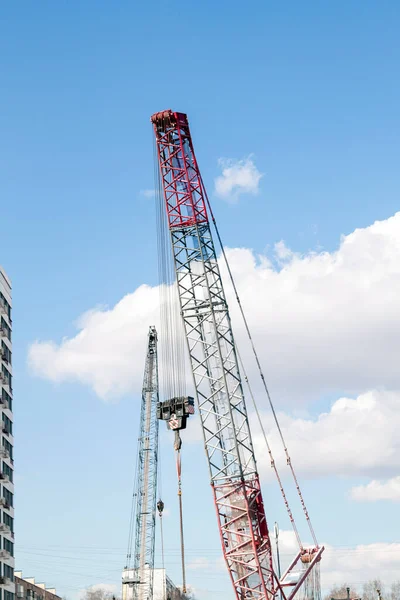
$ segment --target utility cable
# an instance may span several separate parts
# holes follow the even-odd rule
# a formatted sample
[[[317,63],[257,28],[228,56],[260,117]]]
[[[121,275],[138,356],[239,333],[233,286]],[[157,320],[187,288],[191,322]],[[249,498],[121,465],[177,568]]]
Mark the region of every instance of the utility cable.
[[[200,176],[201,183],[211,217],[217,236],[223,257],[239,308],[252,349],[263,385],[273,416],[277,428],[281,439],[285,454],[287,463],[290,469],[305,516],[315,545],[318,546],[317,540],[303,497],[291,460],[287,447],[276,413],[269,391],[251,333],[246,316],[244,312],[238,292],[229,263],[226,254],[215,218],[211,206],[201,175]]]

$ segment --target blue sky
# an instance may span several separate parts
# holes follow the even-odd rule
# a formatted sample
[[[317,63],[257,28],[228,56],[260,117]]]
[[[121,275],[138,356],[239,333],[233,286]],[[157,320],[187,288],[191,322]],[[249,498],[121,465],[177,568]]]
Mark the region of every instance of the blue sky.
[[[312,383],[303,377],[299,402],[287,376],[297,365],[288,344],[280,351],[281,328],[268,340],[270,361],[280,355],[287,374],[272,362],[271,377],[286,415],[315,419],[345,393],[353,397],[375,390],[400,389],[390,357],[398,358],[391,332],[398,333],[386,304],[397,291],[396,223],[386,221],[397,211],[400,182],[398,171],[400,87],[398,83],[400,10],[397,2],[350,1],[345,3],[285,2],[208,2],[183,4],[175,1],[146,3],[92,1],[76,2],[42,2],[4,3],[0,12],[1,131],[0,160],[2,245],[1,262],[13,281],[16,462],[16,528],[17,566],[73,598],[79,590],[93,583],[118,583],[124,562],[138,422],[142,342],[150,322],[131,332],[139,341],[132,356],[136,374],[129,390],[111,403],[99,399],[86,372],[86,384],[73,374],[58,373],[58,384],[43,378],[43,370],[54,371],[54,355],[36,377],[27,364],[28,349],[36,340],[59,342],[76,335],[75,321],[89,309],[113,306],[144,283],[155,286],[158,280],[154,202],[140,192],[153,187],[153,144],[149,116],[166,107],[188,112],[198,159],[226,245],[272,256],[277,242],[308,258],[311,251],[335,252],[342,237],[360,228],[364,232],[349,241],[356,279],[368,259],[380,276],[367,284],[360,311],[371,319],[371,338],[358,338],[357,311],[353,311],[350,331],[356,341],[357,366],[348,360],[348,373],[333,350],[326,360],[339,371],[337,384]],[[325,477],[307,475],[307,463],[300,457],[304,475],[304,486],[319,538],[336,547],[399,541],[394,503],[356,502],[349,497],[349,489],[373,479],[396,477],[398,465],[331,470]],[[192,557],[218,559],[219,547],[202,447],[195,443],[188,445],[185,455],[187,546]],[[213,193],[215,178],[221,174],[220,158],[240,161],[249,157],[262,175],[257,195],[242,192],[237,203],[227,202]],[[173,463],[166,437],[163,492],[171,514],[166,518],[171,576],[179,582]],[[204,563],[188,573],[200,599],[231,598],[225,570],[208,568]],[[265,482],[268,520],[278,519],[288,529],[275,487]],[[376,338],[385,364],[366,379],[373,357],[367,353]],[[382,220],[381,245],[373,244],[367,226]],[[349,581],[360,582],[369,577],[349,562]],[[339,290],[347,272],[334,283],[339,298],[334,315],[342,314]],[[376,298],[372,294],[383,279],[388,293]],[[340,329],[328,342],[341,348]],[[294,348],[301,323],[293,323]],[[389,447],[386,462],[390,462],[394,449]],[[285,264],[289,276],[296,266]],[[110,370],[120,373],[114,359]]]

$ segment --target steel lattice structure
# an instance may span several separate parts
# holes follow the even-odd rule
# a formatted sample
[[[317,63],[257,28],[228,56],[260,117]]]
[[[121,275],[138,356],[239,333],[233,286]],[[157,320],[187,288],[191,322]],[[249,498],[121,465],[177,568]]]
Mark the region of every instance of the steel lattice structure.
[[[277,588],[281,590],[284,599],[292,598],[320,555],[318,548],[309,562],[309,568],[296,584],[291,583],[290,593],[279,581],[273,569],[271,546],[257,469],[228,307],[223,287],[210,227],[201,177],[196,160],[186,115],[168,110],[152,116],[157,146],[161,181],[171,239],[181,313],[183,319],[202,427],[223,551],[237,599],[272,600]],[[301,556],[300,552],[285,575],[299,563]]]
[[[157,493],[158,432],[159,424],[156,413],[159,396],[158,377],[157,334],[154,327],[150,327],[148,337],[148,344],[142,392],[138,457],[138,478],[136,491],[137,495],[134,556],[133,600],[153,600],[153,593],[154,558],[155,542],[155,528]]]

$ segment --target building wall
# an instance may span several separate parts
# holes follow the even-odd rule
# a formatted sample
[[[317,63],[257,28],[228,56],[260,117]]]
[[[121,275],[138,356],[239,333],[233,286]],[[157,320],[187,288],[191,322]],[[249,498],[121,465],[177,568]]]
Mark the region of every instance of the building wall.
[[[153,600],[185,600],[185,596],[174,584],[167,576],[165,569],[154,569],[153,580]],[[136,580],[135,571],[132,569],[125,569],[123,573],[122,600],[133,600],[133,584],[129,584],[129,580]]]
[[[12,328],[11,309],[11,284],[5,272],[0,268],[0,393],[1,430],[0,435],[0,549],[0,600],[13,600],[15,591],[14,578],[14,481],[13,438],[12,373],[12,337],[11,332]]]
[[[59,596],[55,594],[55,590],[50,590],[46,589],[44,584],[36,584],[34,579],[24,579],[16,575],[15,576],[15,588],[16,600],[62,600]]]
[[[182,594],[181,590],[176,587],[166,574],[165,569],[155,569],[154,572],[153,588],[154,596],[154,600],[185,600],[184,594]]]

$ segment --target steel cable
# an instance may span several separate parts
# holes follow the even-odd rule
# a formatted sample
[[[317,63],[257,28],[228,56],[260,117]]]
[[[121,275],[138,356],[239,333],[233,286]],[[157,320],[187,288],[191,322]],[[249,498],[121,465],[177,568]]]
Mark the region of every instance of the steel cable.
[[[291,460],[287,447],[269,391],[258,355],[248,323],[238,292],[222,241],[221,237],[203,181],[201,177],[201,183],[206,201],[218,240],[231,283],[246,331],[263,385],[273,416],[285,453],[287,464],[289,466],[304,513],[315,545],[318,546],[317,539],[304,500]]]
[[[163,174],[158,167],[159,160],[157,144],[154,139],[154,160],[156,189],[155,198],[156,206],[157,226],[158,263],[160,294],[161,348],[162,361],[161,376],[161,387],[164,398],[180,397],[185,395],[186,374],[185,345],[183,327],[180,314],[174,259],[172,252],[171,237],[165,205],[165,199],[162,180]],[[160,157],[161,161],[165,157]]]
[[[163,160],[167,159],[171,161],[169,172],[175,168],[179,169],[181,160],[178,154],[171,158],[159,155],[159,149],[154,138],[154,159],[156,190],[155,199],[156,203],[158,259],[160,294],[160,306],[162,362],[161,369],[162,392],[164,400],[185,396],[186,378],[186,367],[185,356],[186,346],[182,321],[181,317],[178,290],[178,275],[175,268],[175,258],[172,251],[171,236],[166,207],[165,207],[168,182],[162,181],[162,178],[166,176],[162,167]],[[182,572],[182,585],[183,593],[186,593],[186,579],[182,497],[181,474],[181,459],[180,446],[176,448],[177,454],[177,465],[181,560]],[[173,132],[166,132],[167,124],[163,123],[163,131],[168,139],[169,145],[174,143]]]
[[[239,361],[241,370],[243,373],[246,384],[247,385],[252,402],[267,449],[270,459],[271,467],[274,471],[288,514],[290,521],[298,543],[300,550],[304,550],[299,533],[291,510],[283,486],[272,452],[261,418],[255,398],[239,351],[236,345],[235,346]]]
[[[177,451],[177,465],[178,487],[179,510],[180,528],[181,550],[182,579],[182,590],[185,595],[186,593],[186,582],[185,559],[184,534],[183,527],[183,515],[182,496],[181,473],[181,453],[179,448]]]

